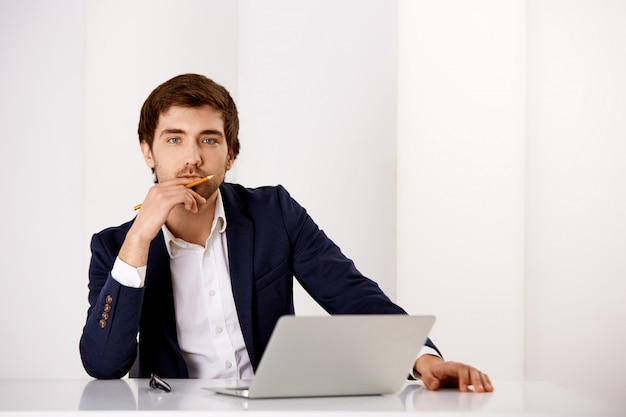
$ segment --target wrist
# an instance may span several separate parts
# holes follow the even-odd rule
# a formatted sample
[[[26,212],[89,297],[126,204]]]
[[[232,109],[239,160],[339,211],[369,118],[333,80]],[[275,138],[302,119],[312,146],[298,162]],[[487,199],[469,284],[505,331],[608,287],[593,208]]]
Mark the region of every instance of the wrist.
[[[146,266],[151,239],[147,239],[136,233],[129,232],[126,237],[118,254],[119,258],[130,266],[137,267]]]
[[[443,359],[441,357],[431,354],[424,354],[419,357],[415,362],[414,371],[420,376],[427,372],[434,365],[441,363],[443,363]]]

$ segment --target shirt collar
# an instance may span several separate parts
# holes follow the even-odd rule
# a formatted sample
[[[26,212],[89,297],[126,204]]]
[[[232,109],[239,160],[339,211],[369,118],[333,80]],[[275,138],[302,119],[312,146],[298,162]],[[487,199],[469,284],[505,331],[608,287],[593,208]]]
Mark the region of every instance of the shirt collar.
[[[227,225],[226,217],[221,192],[222,191],[218,189],[214,216],[210,235],[207,240],[207,244],[217,229],[220,234],[225,232]],[[189,248],[192,244],[187,242],[180,238],[175,237],[169,230],[165,224],[162,227],[165,243],[169,256],[172,257],[177,251],[179,249]]]

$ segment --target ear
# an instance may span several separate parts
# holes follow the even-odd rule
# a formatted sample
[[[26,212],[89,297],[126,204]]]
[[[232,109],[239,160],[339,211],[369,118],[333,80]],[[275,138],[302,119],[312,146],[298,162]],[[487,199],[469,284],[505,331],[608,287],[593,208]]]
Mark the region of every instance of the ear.
[[[148,167],[152,169],[155,167],[155,164],[151,149],[150,148],[149,144],[144,140],[143,139],[140,143],[142,153],[145,161]]]
[[[234,155],[232,151],[229,151],[227,155],[226,167],[226,171],[229,171],[232,167],[234,163],[234,159],[235,159]]]

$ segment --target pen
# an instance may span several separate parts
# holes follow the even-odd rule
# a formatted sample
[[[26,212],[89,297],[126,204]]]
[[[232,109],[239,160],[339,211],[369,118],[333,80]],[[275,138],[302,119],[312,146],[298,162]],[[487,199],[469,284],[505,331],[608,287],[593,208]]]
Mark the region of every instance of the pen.
[[[152,389],[158,389],[162,390],[166,392],[170,392],[171,390],[171,386],[161,378],[156,375],[157,374],[152,373],[150,378],[149,385]]]
[[[208,181],[209,180],[215,176],[213,175],[208,175],[210,176],[203,177],[197,180],[185,185],[186,188],[191,188],[195,186]],[[141,208],[142,204],[139,204],[134,206],[134,210],[137,210]]]

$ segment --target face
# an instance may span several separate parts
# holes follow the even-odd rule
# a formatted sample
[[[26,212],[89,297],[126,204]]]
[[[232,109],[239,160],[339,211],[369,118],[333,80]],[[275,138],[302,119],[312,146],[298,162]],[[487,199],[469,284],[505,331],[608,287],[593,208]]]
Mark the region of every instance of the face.
[[[207,199],[214,193],[224,180],[226,171],[231,169],[234,158],[228,148],[224,131],[224,124],[221,112],[209,106],[205,105],[200,107],[187,107],[173,106],[160,115],[151,149],[145,141],[141,143],[142,152],[147,165],[154,170],[158,183],[177,177],[186,177],[193,180],[212,174],[215,175],[210,181],[195,187],[195,191]]]

